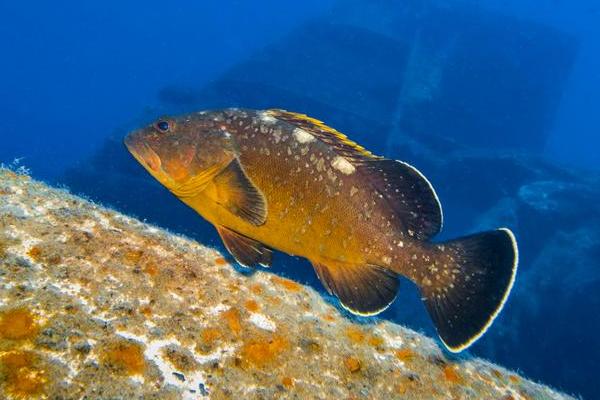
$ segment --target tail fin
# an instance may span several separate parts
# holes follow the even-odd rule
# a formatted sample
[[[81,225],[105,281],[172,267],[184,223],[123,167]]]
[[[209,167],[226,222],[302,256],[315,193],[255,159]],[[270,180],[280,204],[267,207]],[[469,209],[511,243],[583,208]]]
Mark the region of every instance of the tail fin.
[[[518,263],[518,251],[515,237],[510,230],[503,228],[461,238],[444,243],[434,245],[432,258],[433,264],[427,268],[420,283],[423,299],[440,337],[448,349],[453,352],[458,352],[467,348],[485,333],[501,310],[510,292],[514,282]]]

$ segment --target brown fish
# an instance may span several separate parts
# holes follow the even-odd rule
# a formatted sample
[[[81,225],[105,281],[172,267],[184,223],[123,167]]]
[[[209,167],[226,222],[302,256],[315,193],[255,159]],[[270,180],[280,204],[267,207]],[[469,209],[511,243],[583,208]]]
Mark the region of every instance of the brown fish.
[[[434,243],[430,240],[442,229],[442,209],[431,183],[415,168],[406,163],[376,156],[338,132],[319,121],[303,115],[280,110],[263,111],[228,109],[162,119],[126,137],[125,143],[132,154],[157,180],[216,227],[228,251],[243,267],[270,266],[273,249],[308,258],[328,292],[337,296],[344,308],[358,315],[374,315],[388,307],[396,299],[399,273],[417,284],[441,339],[450,351],[457,352],[467,348],[487,330],[505,303],[514,282],[518,258],[516,241],[511,231],[505,228],[473,235],[442,243]]]

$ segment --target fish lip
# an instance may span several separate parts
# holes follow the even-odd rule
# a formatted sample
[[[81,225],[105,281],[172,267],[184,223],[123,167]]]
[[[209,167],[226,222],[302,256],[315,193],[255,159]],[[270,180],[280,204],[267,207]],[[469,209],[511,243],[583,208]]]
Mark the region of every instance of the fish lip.
[[[125,146],[135,159],[147,169],[154,172],[160,172],[162,169],[162,164],[160,158],[153,149],[138,137],[137,131],[129,134],[125,137],[123,142]]]
[[[127,149],[140,163],[145,164],[141,158],[138,150],[142,141],[138,140],[138,136],[135,131],[131,133],[127,134],[123,140],[123,143]]]
[[[133,136],[135,135],[132,133],[130,134],[128,134],[124,137],[123,142],[125,146],[131,154],[132,152],[133,154],[135,148],[134,143]]]

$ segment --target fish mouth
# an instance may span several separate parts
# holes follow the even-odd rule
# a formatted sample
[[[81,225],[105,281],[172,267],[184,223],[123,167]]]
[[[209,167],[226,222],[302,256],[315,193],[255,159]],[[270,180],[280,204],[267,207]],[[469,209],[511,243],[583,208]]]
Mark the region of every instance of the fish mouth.
[[[160,158],[152,148],[145,143],[135,131],[125,137],[124,142],[125,145],[128,150],[138,162],[151,172],[158,173],[162,171],[162,164]]]

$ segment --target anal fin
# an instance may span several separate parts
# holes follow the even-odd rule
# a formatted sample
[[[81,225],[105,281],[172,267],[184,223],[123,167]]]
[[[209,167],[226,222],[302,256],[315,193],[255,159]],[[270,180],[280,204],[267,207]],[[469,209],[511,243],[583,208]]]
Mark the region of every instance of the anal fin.
[[[261,243],[255,240],[222,226],[216,226],[218,232],[226,248],[239,264],[247,268],[253,268],[259,265],[266,267],[270,267],[272,258],[272,250],[268,248]]]
[[[386,309],[394,300],[397,294],[399,282],[396,273],[375,265],[340,265],[328,266],[323,263],[313,263],[316,273],[323,284],[330,294],[334,294],[339,299],[342,306],[353,314],[364,316],[376,315]]]

